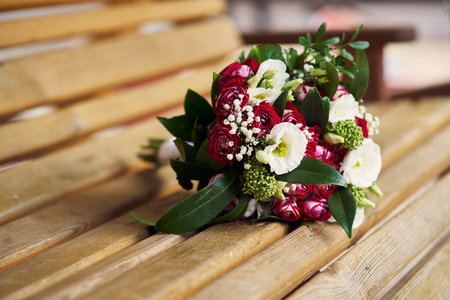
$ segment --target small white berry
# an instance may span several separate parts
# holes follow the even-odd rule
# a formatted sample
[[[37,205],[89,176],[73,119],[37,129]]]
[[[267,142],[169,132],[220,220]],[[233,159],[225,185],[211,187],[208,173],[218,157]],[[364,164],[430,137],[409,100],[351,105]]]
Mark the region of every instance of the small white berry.
[[[233,161],[233,154],[228,154],[227,157],[227,159],[231,161],[232,159]]]

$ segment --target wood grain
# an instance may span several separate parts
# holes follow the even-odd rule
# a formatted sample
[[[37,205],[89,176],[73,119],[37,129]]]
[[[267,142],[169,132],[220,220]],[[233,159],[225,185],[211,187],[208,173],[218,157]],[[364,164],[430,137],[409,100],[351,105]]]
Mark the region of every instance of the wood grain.
[[[155,118],[141,123],[109,138],[90,140],[63,150],[7,170],[0,173],[0,223],[5,223],[52,203],[79,190],[112,178],[130,171],[144,164],[136,155],[140,148],[150,136],[156,138],[167,138],[171,136]],[[178,108],[167,113],[167,116],[181,113],[182,109]]]
[[[350,297],[361,298],[371,298],[385,285],[424,248],[427,244],[431,242],[450,225],[449,215],[450,208],[447,204],[448,196],[450,192],[450,173],[440,181],[426,197],[420,197],[417,201],[406,208],[365,239],[354,246],[351,250],[347,252],[324,271],[316,275],[287,299],[309,299],[313,297],[321,298],[346,299]]]
[[[137,222],[126,212],[124,215],[78,236],[66,241],[57,240],[53,234],[46,237],[54,243],[63,243],[22,263],[0,273],[0,298],[5,299],[21,299],[26,298],[73,275],[69,281],[52,288],[51,294],[60,299],[68,297],[67,290],[60,287],[68,285],[81,285],[77,293],[89,291],[89,286],[95,286],[110,279],[112,274],[116,276],[170,247],[190,237],[192,233],[181,235],[172,235],[158,234],[148,237],[152,232],[148,230],[146,225]],[[164,196],[160,196],[153,199],[139,208],[133,209],[137,214],[153,219],[158,219],[171,207],[186,196],[186,192],[177,192]],[[54,227],[67,228],[71,224],[53,224]],[[78,294],[70,287],[70,297],[74,297]],[[44,239],[46,232],[35,234]],[[86,226],[84,230],[89,230],[91,226]],[[104,213],[109,209],[105,206]],[[50,297],[48,293],[44,298]],[[60,212],[53,210],[55,214]],[[26,224],[30,230],[30,224]],[[85,219],[89,221],[89,216]],[[82,271],[89,268],[86,272]]]
[[[133,28],[144,22],[167,21],[177,22],[190,20],[216,14],[223,13],[226,9],[226,2],[223,0],[189,0],[179,1],[171,0],[173,1],[151,2],[132,2],[127,4],[111,6],[101,9],[92,11],[59,15],[53,15],[42,17],[28,18],[4,22],[0,22],[0,48],[59,38],[63,38],[75,35],[84,34],[103,34],[121,30],[128,28]]]
[[[172,30],[147,36],[130,35],[91,44],[80,49],[64,50],[34,56],[4,63],[0,70],[0,115],[11,114],[26,108],[45,103],[59,102],[88,95],[103,89],[140,79],[158,75],[186,67],[194,66],[220,57],[235,49],[240,45],[241,41],[236,28],[229,18],[223,17],[218,19],[205,21],[178,27]]]
[[[13,10],[18,9],[38,7],[50,5],[55,5],[75,3],[91,2],[91,0],[2,0],[0,3],[0,11]],[[125,0],[102,0],[102,2],[110,2],[110,3],[123,1]]]
[[[116,125],[153,113],[166,109],[177,104],[181,104],[188,87],[201,94],[208,94],[211,86],[210,82],[214,71],[219,72],[232,58],[226,55],[226,59],[221,59],[188,71],[182,76],[177,74],[146,85],[122,90],[103,96],[90,99],[59,110],[52,114],[36,119],[10,123],[0,126],[0,136],[4,137],[0,151],[0,162],[16,158],[66,142],[73,142],[77,138],[82,137],[107,127]]]
[[[35,212],[13,222],[3,225],[0,229],[0,270],[17,263],[25,259],[72,238],[125,212],[129,209],[146,200],[148,196],[154,196],[163,191],[167,188],[176,184],[174,173],[168,167],[158,172],[148,170],[116,180],[85,193],[49,207]]]
[[[350,246],[352,242],[345,234],[339,225],[318,222],[310,228],[300,227],[256,256],[231,271],[193,295],[191,299],[233,299],[237,298],[254,299],[277,299],[282,298],[332,260],[340,253]],[[422,183],[427,181],[445,171],[450,164],[450,158],[447,154],[450,150],[450,144],[443,145],[441,142],[450,138],[450,125],[444,130],[432,138],[382,173],[377,181],[385,194],[383,198],[376,200],[377,206],[373,209],[366,209],[364,223],[358,228],[353,230],[353,239],[358,239],[400,203],[422,186]],[[443,151],[436,151],[439,147]],[[423,157],[430,157],[425,161]],[[265,270],[259,272],[255,270]]]
[[[403,287],[393,298],[394,300],[407,299],[440,299],[444,300],[449,298],[450,292],[450,259],[449,261],[450,253],[450,240],[447,241],[429,260]]]
[[[216,225],[200,233],[186,241],[168,250],[140,265],[132,270],[97,289],[92,293],[83,297],[83,299],[139,298],[152,299],[182,299],[196,290],[254,255],[283,236],[287,233],[287,225],[278,223],[258,223],[250,227],[247,222],[237,222]]]

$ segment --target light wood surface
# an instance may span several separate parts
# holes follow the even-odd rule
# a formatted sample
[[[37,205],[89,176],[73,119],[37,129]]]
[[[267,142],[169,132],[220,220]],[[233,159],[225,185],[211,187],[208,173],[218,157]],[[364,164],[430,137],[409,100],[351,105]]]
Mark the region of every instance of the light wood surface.
[[[311,297],[341,299],[371,297],[375,294],[411,260],[417,255],[424,246],[431,242],[443,231],[449,228],[450,222],[448,218],[450,208],[447,204],[448,196],[450,192],[450,173],[433,187],[430,193],[423,197],[419,197],[416,202],[410,205],[397,215],[385,223],[375,232],[359,243],[325,270],[315,276],[287,299],[311,299]]]
[[[183,26],[176,29],[147,36],[126,36],[95,43],[79,49],[62,50],[4,63],[0,71],[0,115],[11,114],[26,108],[46,103],[66,101],[70,99],[84,96],[117,85],[147,77],[155,76],[182,68],[196,65],[222,56],[237,48],[241,42],[234,24],[229,18],[223,17],[216,20],[200,22]],[[129,50],[133,49],[132,56]]]
[[[135,2],[107,7],[91,11],[22,19],[4,22],[0,22],[0,48],[41,41],[83,34],[103,34],[135,27],[144,22],[167,21],[179,22],[211,15],[222,13],[226,10],[226,2],[223,0],[189,0],[181,1],[171,0],[173,1]],[[38,22],[39,26],[35,26]]]
[[[11,10],[26,8],[41,7],[41,6],[54,5],[63,4],[78,3],[89,2],[92,0],[2,0],[0,3],[0,11]],[[120,2],[125,0],[102,0],[102,2],[109,3]]]

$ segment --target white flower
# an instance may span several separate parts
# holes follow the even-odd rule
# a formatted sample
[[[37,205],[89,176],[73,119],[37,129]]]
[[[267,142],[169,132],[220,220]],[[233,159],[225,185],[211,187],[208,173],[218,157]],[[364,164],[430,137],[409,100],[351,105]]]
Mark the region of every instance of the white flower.
[[[270,103],[272,105],[281,93],[281,86],[278,87],[274,88],[264,88],[260,87],[256,88],[250,88],[248,89],[248,93],[251,98],[256,99],[260,101],[266,101]]]
[[[289,77],[289,75],[286,71],[286,65],[280,60],[273,59],[269,59],[261,63],[257,72],[257,75],[262,76],[260,77],[264,79],[271,80],[274,84],[275,85],[280,84],[284,85],[286,81]]]
[[[336,100],[330,103],[329,122],[333,123],[344,120],[354,120],[356,115],[358,114],[358,104],[350,93],[346,95],[343,95]]]
[[[268,136],[269,139],[274,141],[275,143],[266,147],[264,151],[269,155],[269,164],[272,170],[278,175],[288,173],[297,167],[300,163],[304,155],[308,141],[304,134],[293,124],[289,123],[281,123],[274,126]]]
[[[352,227],[352,229],[358,228],[362,223],[364,219],[364,207],[357,207],[355,218]],[[336,222],[335,218],[332,216],[326,221],[331,222]]]
[[[174,142],[174,137],[173,139],[169,139],[165,141],[161,144],[159,150],[158,148],[157,157],[158,163],[161,165],[165,165],[169,164],[170,160],[173,159],[182,159],[181,155],[176,146]]]
[[[362,145],[355,150],[348,152],[343,161],[340,171],[341,173],[343,170],[343,176],[349,184],[352,184],[358,187],[366,188],[371,186],[374,181],[376,180],[381,169],[382,162],[381,161],[380,147],[370,139],[365,139]]]
[[[257,207],[257,202],[253,197],[249,202],[247,208],[246,212],[245,212],[243,217],[247,218],[251,216],[256,211]]]

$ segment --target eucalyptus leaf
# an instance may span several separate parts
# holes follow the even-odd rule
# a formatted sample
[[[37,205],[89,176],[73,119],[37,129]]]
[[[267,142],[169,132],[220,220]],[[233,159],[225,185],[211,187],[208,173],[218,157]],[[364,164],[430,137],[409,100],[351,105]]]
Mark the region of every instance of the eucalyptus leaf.
[[[135,219],[141,223],[145,224],[146,225],[152,226],[154,227],[156,223],[156,221],[147,219],[144,218],[139,216],[132,211],[129,211],[130,215]]]
[[[173,170],[179,175],[184,178],[192,180],[203,180],[207,181],[213,176],[220,172],[217,171],[219,170],[215,170],[195,163],[179,161],[180,160],[170,160],[170,164]]]
[[[342,186],[346,186],[347,184],[345,180],[339,172],[334,169],[334,168],[323,162],[315,159],[304,157],[298,167],[290,172],[280,175],[276,175],[275,178],[279,181],[283,181],[292,183],[307,184],[330,184]]]
[[[243,217],[247,209],[250,199],[249,195],[244,194],[239,200],[236,206],[232,211],[227,214],[213,220],[209,222],[211,223],[218,223],[227,222],[240,219]]]
[[[206,224],[218,214],[233,200],[237,193],[239,182],[239,175],[237,170],[229,172],[206,187],[194,194],[188,197],[174,207],[162,217],[155,225],[155,229],[163,233],[178,234],[188,232],[197,229]]]
[[[289,90],[287,87],[278,97],[275,101],[273,106],[278,109],[279,115],[280,113],[280,117],[282,120],[284,112],[287,98],[289,91]]]
[[[369,42],[365,41],[356,41],[358,42],[353,42],[349,43],[349,46],[352,48],[362,50],[366,49],[370,46]]]
[[[327,77],[328,81],[323,85],[323,88],[330,99],[332,99],[338,87],[339,83],[339,75],[338,71],[335,66],[334,66],[329,62],[324,62],[325,68],[327,72]]]
[[[182,116],[177,116],[169,119],[161,117],[157,117],[157,118],[165,127],[170,133],[176,137],[186,141],[192,141],[192,132],[194,128],[194,126],[193,122],[189,121],[185,115],[180,115]]]
[[[311,88],[303,101],[301,106],[300,111],[303,115],[308,126],[319,125],[323,129],[327,126],[330,104],[328,99],[322,99],[316,88]]]
[[[359,101],[364,95],[366,91],[369,81],[369,66],[367,57],[363,50],[356,50],[355,61],[355,67],[359,70],[355,75],[355,77],[351,83],[349,91],[354,96],[356,101]]]
[[[188,89],[186,94],[184,103],[184,107],[186,114],[186,118],[192,122],[196,122],[200,124],[207,125],[212,122],[216,118],[214,109],[212,107],[205,98],[194,91]]]
[[[285,62],[285,61],[281,47],[277,45],[273,44],[266,44],[258,47],[259,52],[260,56],[260,61],[262,62],[269,59],[277,59],[282,61]]]
[[[343,228],[347,234],[349,238],[351,238],[352,232],[352,228],[356,213],[356,202],[352,192],[349,188],[337,188],[333,193],[331,197],[327,199],[327,203],[331,213],[336,220]]]

